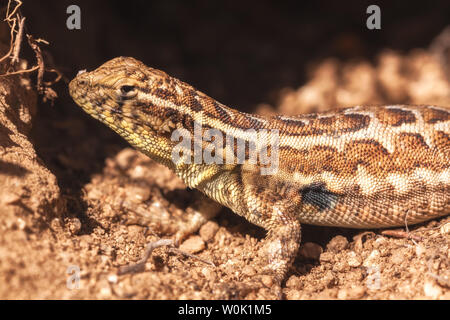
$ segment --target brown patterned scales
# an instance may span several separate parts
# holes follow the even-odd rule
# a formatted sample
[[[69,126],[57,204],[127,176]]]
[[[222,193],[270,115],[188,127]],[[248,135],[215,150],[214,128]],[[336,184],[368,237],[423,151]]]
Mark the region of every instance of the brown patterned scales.
[[[172,169],[189,187],[196,188],[211,198],[268,231],[266,246],[267,271],[279,281],[283,279],[298,250],[300,239],[300,223],[358,228],[390,227],[416,223],[450,214],[450,112],[448,108],[429,106],[360,106],[341,110],[337,112],[289,117],[282,116],[266,117],[240,112],[223,105],[187,84],[132,58],[120,57],[107,62],[94,71],[80,73],[69,85],[70,93],[77,104],[93,117],[103,122],[148,156]],[[222,148],[212,139],[204,139],[190,144],[200,146],[201,151],[214,150],[214,156],[223,162],[207,163],[203,159],[200,163],[172,162],[172,153],[179,140],[171,141],[175,130],[183,130],[194,137],[196,125],[200,126],[200,135],[204,138],[210,128],[223,135]],[[226,137],[231,137],[245,142],[248,146],[258,144],[253,139],[262,137],[268,141],[277,136],[276,145],[268,145],[267,155],[276,155],[276,170],[271,174],[262,174],[260,169],[268,167],[259,157],[256,162],[249,161],[250,147],[246,148],[244,162],[227,163],[228,155],[237,155],[237,144],[226,146]],[[213,213],[212,209],[208,212],[197,210],[190,226],[177,235],[179,239],[199,228]],[[270,134],[259,136],[252,133],[265,131]]]

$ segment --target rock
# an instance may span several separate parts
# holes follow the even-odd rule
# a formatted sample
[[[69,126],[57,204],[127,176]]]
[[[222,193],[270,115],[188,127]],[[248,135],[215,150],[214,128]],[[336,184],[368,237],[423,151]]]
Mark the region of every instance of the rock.
[[[346,249],[347,249],[348,245],[348,240],[344,237],[339,235],[337,236],[336,236],[329,242],[327,246],[327,250],[332,252],[337,253]]]
[[[319,260],[320,256],[321,255],[323,251],[322,247],[317,244],[310,242],[306,242],[308,243],[303,244],[299,250],[299,254],[308,259],[317,260]]]
[[[199,236],[192,236],[181,244],[179,249],[181,250],[192,254],[197,253],[205,249],[205,243],[201,237]]]
[[[219,228],[218,224],[216,222],[212,221],[209,221],[206,223],[200,228],[199,233],[200,237],[206,242],[208,242],[212,241]]]

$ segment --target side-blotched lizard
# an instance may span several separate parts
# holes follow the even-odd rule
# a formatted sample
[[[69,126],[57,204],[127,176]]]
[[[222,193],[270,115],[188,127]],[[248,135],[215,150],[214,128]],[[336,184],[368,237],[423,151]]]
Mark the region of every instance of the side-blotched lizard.
[[[441,107],[396,105],[386,106],[359,106],[330,113],[286,117],[282,116],[267,117],[240,112],[225,106],[187,84],[132,58],[119,57],[107,62],[92,72],[81,72],[69,85],[70,93],[76,103],[92,116],[110,127],[143,153],[172,169],[189,187],[198,189],[211,198],[268,231],[265,248],[267,261],[266,270],[279,281],[283,279],[298,251],[300,240],[300,223],[357,228],[377,228],[398,226],[417,223],[450,214],[450,109]],[[210,217],[211,212],[195,217],[190,231],[195,230]],[[184,140],[184,149],[179,147]]]

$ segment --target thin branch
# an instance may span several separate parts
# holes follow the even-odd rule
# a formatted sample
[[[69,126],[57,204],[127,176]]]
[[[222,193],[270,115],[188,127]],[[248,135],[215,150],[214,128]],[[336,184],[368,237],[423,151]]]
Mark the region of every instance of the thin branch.
[[[5,19],[5,21],[11,22],[9,21],[16,20],[11,18],[16,12],[22,4],[22,1],[18,0],[16,0],[14,1],[18,4],[16,6],[11,13],[8,14],[8,13],[10,9],[11,0],[9,0],[8,3],[7,11],[7,15]]]
[[[30,69],[21,70],[13,72],[11,72],[4,74],[0,74],[0,77],[10,76],[11,75],[15,75],[19,74],[32,72],[39,69],[41,67],[37,66],[35,66]]]
[[[145,264],[149,258],[153,250],[156,248],[164,246],[172,246],[173,244],[173,240],[169,239],[161,239],[154,242],[151,242],[147,244],[144,255],[137,263],[128,265],[127,266],[123,266],[119,268],[118,273],[120,275],[124,274],[131,273],[143,272],[145,269]]]
[[[38,68],[37,83],[38,92],[43,94],[43,84],[42,86],[44,72],[45,70],[44,60],[43,59],[41,50],[39,46],[37,45],[36,40],[34,40],[32,36],[27,34],[28,42],[30,46],[33,50],[35,53],[37,64],[40,67]]]
[[[19,56],[22,40],[23,35],[24,23],[26,18],[24,16],[20,21],[19,26],[19,30],[15,40],[13,53],[12,62],[13,64],[18,62],[19,60]]]
[[[151,254],[154,249],[159,247],[166,246],[170,246],[169,251],[181,254],[187,257],[196,259],[202,262],[210,265],[215,266],[212,262],[201,258],[197,256],[183,251],[177,248],[174,248],[174,241],[170,239],[161,239],[156,241],[148,243],[143,257],[136,263],[125,266],[120,267],[117,274],[121,275],[129,273],[134,273],[143,272],[145,269],[145,265]]]
[[[16,19],[13,20],[13,25],[10,30],[10,38],[11,36],[10,43],[10,48],[8,52],[0,59],[0,63],[1,62],[10,56],[13,50],[14,34],[15,27],[16,23]]]
[[[50,86],[60,81],[63,76],[61,72],[59,70],[55,69],[47,69],[46,72],[52,72],[57,74],[57,77],[52,81],[48,81],[44,82],[45,87],[46,86]]]

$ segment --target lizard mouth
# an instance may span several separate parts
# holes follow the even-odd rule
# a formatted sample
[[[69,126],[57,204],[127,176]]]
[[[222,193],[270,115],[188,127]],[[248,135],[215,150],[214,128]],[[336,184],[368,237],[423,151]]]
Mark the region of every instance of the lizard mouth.
[[[166,122],[158,116],[145,113],[139,114],[132,102],[118,100],[106,94],[99,94],[100,91],[87,90],[90,82],[87,73],[81,73],[69,83],[69,89],[70,94],[75,102],[87,113],[96,119],[106,124],[112,128],[119,127],[126,123],[128,128],[132,128],[137,131],[141,128],[152,129],[154,133],[158,132],[163,133],[171,132],[175,126],[168,118]],[[92,96],[95,91],[95,97]]]
[[[89,87],[90,83],[89,78],[85,75],[89,74],[84,70],[80,71],[79,71],[76,77],[70,81],[69,86],[69,93],[72,98],[80,107],[85,108],[85,106],[89,103],[89,99],[87,97],[87,88]]]

